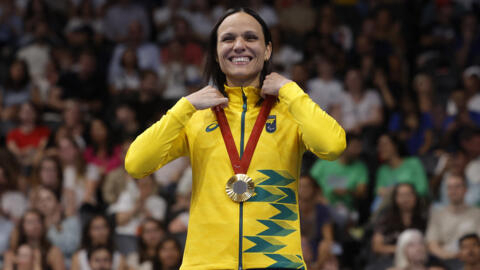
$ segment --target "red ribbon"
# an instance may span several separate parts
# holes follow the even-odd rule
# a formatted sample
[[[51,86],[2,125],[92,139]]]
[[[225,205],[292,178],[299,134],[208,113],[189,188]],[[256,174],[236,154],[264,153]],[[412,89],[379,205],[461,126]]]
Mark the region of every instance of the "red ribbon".
[[[241,159],[237,149],[223,108],[218,106],[214,108],[217,119],[228,154],[235,174],[246,174],[252,158],[253,154],[266,121],[272,107],[275,101],[275,96],[269,95],[263,102],[262,106],[258,115],[251,134],[248,141]]]

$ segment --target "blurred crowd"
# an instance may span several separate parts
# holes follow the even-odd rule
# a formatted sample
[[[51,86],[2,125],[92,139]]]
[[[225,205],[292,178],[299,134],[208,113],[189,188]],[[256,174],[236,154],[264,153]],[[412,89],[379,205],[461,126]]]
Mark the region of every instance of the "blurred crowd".
[[[319,106],[335,118],[347,131],[347,149],[336,162],[318,160],[310,153],[305,154],[299,186],[299,206],[304,257],[309,270],[354,269],[422,269],[479,270],[480,264],[480,0],[264,0],[0,0],[0,269],[105,270],[110,269],[169,270],[180,268],[188,223],[191,186],[191,171],[188,158],[180,158],[142,179],[133,179],[124,171],[123,163],[127,148],[136,136],[158,119],[180,98],[204,86],[203,67],[209,33],[218,18],[231,6],[247,6],[258,12],[271,29],[273,40],[273,69],[297,82]]]

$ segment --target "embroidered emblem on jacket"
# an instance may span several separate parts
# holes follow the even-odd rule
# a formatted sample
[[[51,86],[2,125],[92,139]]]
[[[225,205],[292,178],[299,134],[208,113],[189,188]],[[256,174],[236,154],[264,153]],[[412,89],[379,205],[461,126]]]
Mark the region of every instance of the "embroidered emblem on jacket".
[[[219,126],[217,122],[216,121],[212,123],[207,126],[205,130],[206,132],[210,132],[214,130]]]
[[[276,115],[269,115],[266,122],[266,131],[270,133],[272,133],[276,131]]]

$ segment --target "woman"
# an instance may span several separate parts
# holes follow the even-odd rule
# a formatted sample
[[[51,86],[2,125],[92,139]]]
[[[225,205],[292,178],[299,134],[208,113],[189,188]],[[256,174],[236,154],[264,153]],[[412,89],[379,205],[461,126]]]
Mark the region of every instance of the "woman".
[[[380,161],[385,163],[379,167],[376,173],[376,184],[375,188],[376,198],[372,206],[372,210],[376,210],[381,206],[384,199],[389,197],[391,192],[396,184],[403,183],[409,183],[413,185],[417,194],[423,197],[429,194],[429,189],[425,171],[421,162],[417,157],[404,157],[402,146],[397,138],[388,134],[384,134],[379,138],[377,148]]]
[[[113,255],[113,270],[121,270],[126,268],[122,255],[114,249],[113,238],[113,233],[106,216],[98,215],[92,217],[83,228],[81,249],[74,254],[72,261],[71,270],[90,270],[87,253],[91,249],[97,246],[107,246],[110,251]]]
[[[152,218],[147,218],[140,227],[140,235],[138,238],[138,252],[133,253],[129,254],[127,258],[127,262],[130,268],[134,269],[143,270],[153,270],[153,263],[155,262],[157,254],[157,248],[161,242],[164,237],[166,232],[163,224],[157,220]]]
[[[425,214],[422,209],[420,201],[412,185],[406,183],[399,184],[394,188],[389,207],[383,210],[379,217],[374,229],[374,233],[372,243],[372,248],[375,253],[379,255],[394,255],[396,246],[397,239],[402,232],[403,231],[409,228],[414,228],[421,231],[425,231],[427,222]]]
[[[115,169],[121,165],[121,146],[115,145],[115,141],[112,135],[112,131],[108,127],[106,122],[98,118],[93,120],[90,125],[90,133],[91,145],[86,148],[84,154],[84,158],[88,164],[92,164],[98,167],[103,175],[105,175],[111,171]]]
[[[55,193],[55,190],[48,187],[40,186],[37,190],[37,204],[33,206],[45,216],[45,224],[48,240],[60,248],[66,259],[67,265],[70,265],[70,260],[80,243],[81,223],[76,213],[65,213],[60,203],[61,199],[60,193]]]
[[[192,163],[193,187],[187,241],[181,269],[244,269],[273,267],[296,268],[303,265],[298,215],[297,182],[299,175],[302,155],[307,148],[321,158],[333,160],[338,157],[345,148],[345,132],[336,121],[319,108],[297,84],[276,73],[267,76],[272,50],[271,36],[265,23],[257,14],[249,9],[232,9],[218,21],[211,34],[206,70],[207,77],[214,83],[178,101],[162,119],[150,127],[133,142],[126,156],[126,169],[134,178],[142,178],[175,158],[188,155]],[[249,134],[262,106],[263,112],[254,136]],[[255,153],[251,140],[244,151],[245,140],[260,135]],[[226,151],[222,133],[227,137],[227,147],[231,154]],[[245,153],[246,157],[241,163],[237,160]],[[270,113],[266,110],[274,101]],[[262,132],[267,117],[266,132]],[[250,167],[245,163],[252,157]],[[252,184],[257,185],[254,195]],[[234,167],[229,160],[229,156],[233,159]],[[220,127],[216,115],[220,119]]]
[[[42,259],[40,250],[32,248],[29,244],[23,244],[17,248],[15,254],[5,264],[2,269],[5,270],[43,270],[42,265]]]
[[[394,267],[387,270],[444,270],[446,269],[439,260],[432,257],[427,254],[427,249],[423,235],[419,230],[413,229],[409,229],[401,233],[398,243],[395,250],[395,254]]]
[[[39,250],[41,254],[42,269],[50,270],[64,270],[65,268],[64,257],[60,249],[50,243],[47,239],[44,217],[39,211],[31,209],[26,212],[20,221],[16,229],[12,235],[10,245],[10,251],[5,254],[5,264],[14,257],[13,251],[17,250],[17,248],[25,244],[27,244],[35,250]]]
[[[182,257],[182,249],[180,244],[177,239],[171,236],[168,236],[159,244],[156,253],[157,258],[154,264],[154,269],[159,270],[175,270],[179,269],[181,263]]]
[[[21,163],[27,175],[31,174],[31,169],[34,163],[38,161],[41,155],[46,146],[50,133],[49,127],[37,124],[37,120],[39,117],[39,112],[33,104],[29,102],[21,104],[19,112],[19,126],[13,129],[8,132],[6,141],[8,150],[12,152]]]

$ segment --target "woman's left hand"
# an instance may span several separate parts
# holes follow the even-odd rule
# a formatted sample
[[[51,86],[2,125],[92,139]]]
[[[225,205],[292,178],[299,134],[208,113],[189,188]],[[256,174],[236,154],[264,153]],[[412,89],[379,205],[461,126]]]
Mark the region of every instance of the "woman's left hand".
[[[283,76],[275,72],[268,74],[263,82],[263,84],[261,92],[261,96],[265,99],[265,95],[269,95],[278,96],[278,95],[280,88],[291,81]]]

